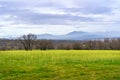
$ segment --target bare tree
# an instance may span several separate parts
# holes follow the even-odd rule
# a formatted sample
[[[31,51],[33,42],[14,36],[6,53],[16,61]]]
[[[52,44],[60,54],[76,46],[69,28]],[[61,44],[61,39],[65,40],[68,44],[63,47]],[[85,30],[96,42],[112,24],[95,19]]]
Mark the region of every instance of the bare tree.
[[[40,40],[37,42],[37,44],[38,49],[44,50],[53,49],[54,45],[53,47],[53,42],[51,40],[47,40],[44,39]]]
[[[30,34],[26,35],[22,35],[19,39],[19,40],[23,46],[25,50],[28,50],[26,51],[31,50],[32,50],[34,45],[37,38],[37,36],[33,34]]]
[[[73,44],[73,48],[74,50],[78,50],[82,49],[80,45],[82,45],[78,42],[77,42]]]

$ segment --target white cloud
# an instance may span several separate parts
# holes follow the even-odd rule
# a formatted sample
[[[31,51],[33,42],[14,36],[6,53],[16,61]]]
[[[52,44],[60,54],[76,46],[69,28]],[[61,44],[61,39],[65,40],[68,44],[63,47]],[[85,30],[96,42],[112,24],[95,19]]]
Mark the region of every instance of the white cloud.
[[[29,9],[30,10],[33,12],[43,14],[51,14],[55,15],[53,14],[57,15],[58,14],[59,15],[63,15],[67,13],[62,10],[53,8],[54,7],[49,8],[47,7],[43,7],[37,8],[39,7],[34,7]]]
[[[16,18],[16,16],[6,15],[0,15],[0,25],[5,25],[3,26],[8,25],[10,25],[15,23],[15,21],[10,19],[15,18]]]
[[[31,25],[22,24],[18,25],[11,25],[4,27],[1,28],[2,31],[1,32],[6,34],[0,34],[0,36],[17,36],[17,37],[21,35],[30,33],[37,34],[44,34],[45,33],[59,35],[63,34],[67,34],[67,33],[75,30],[75,27],[71,26],[63,25],[55,25],[57,26],[53,25]],[[9,27],[10,26],[12,27]]]
[[[119,20],[120,14],[120,0],[59,0],[61,1],[55,0],[12,0],[0,0],[0,33],[1,31],[0,36],[11,35],[15,35],[17,36],[22,34],[33,33],[38,34],[42,33],[59,34],[65,34],[67,33],[75,30],[92,32],[107,31],[116,31],[120,30],[119,26],[120,18]]]

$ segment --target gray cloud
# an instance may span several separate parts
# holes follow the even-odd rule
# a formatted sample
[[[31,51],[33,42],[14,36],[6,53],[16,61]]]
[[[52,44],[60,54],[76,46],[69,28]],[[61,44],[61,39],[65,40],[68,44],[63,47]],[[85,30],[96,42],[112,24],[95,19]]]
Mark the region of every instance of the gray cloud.
[[[111,8],[105,7],[94,7],[92,8],[64,8],[63,10],[70,13],[72,12],[77,13],[92,14],[104,14],[109,13],[113,10]]]
[[[2,27],[4,27],[4,25],[0,25],[0,29]]]
[[[24,0],[18,1],[14,0],[11,0],[7,1],[0,1],[0,4],[4,6],[0,10],[1,15],[3,14],[7,14],[15,16],[17,16],[17,18],[15,18],[15,21],[18,23],[23,22],[21,23],[34,24],[60,24],[64,25],[65,24],[70,24],[65,22],[67,21],[71,21],[82,22],[95,21],[96,19],[95,17],[91,18],[93,17],[82,16],[81,13],[86,15],[93,14],[102,14],[109,13],[113,10],[107,6],[104,5],[112,3],[111,2],[111,1],[106,3],[105,0],[97,1],[93,0],[89,1],[89,0],[82,1],[76,0],[77,1],[72,0],[68,1],[61,0],[58,4],[58,1],[56,0],[49,1],[47,0],[41,1],[37,0],[33,1],[32,0],[28,1],[22,1]],[[57,10],[61,10],[65,12],[66,14],[59,15],[59,13],[60,11],[56,12],[55,10],[54,12],[58,13],[58,14],[49,14],[49,11],[47,14],[41,13],[34,13],[36,12],[32,11],[32,8],[34,8],[35,7],[39,8],[46,7],[50,9],[55,8]],[[70,15],[73,14],[76,13],[76,15]],[[41,11],[43,10],[41,9],[40,9]],[[99,5],[98,3],[99,1]],[[71,9],[70,7],[71,5]],[[11,19],[13,19],[12,17]]]
[[[26,22],[36,24],[48,24],[53,25],[54,24],[61,25],[70,24],[65,22],[68,21],[79,21],[81,22],[86,21],[84,22],[89,21],[93,21],[94,19],[86,17],[75,16],[69,15],[59,15],[55,14],[57,15],[53,14],[55,15],[49,14],[42,14],[31,13],[27,14],[26,16],[26,14],[19,16],[20,20]]]
[[[61,14],[63,15],[57,14],[48,14],[50,13],[45,14],[41,13],[37,13],[33,12],[28,9],[21,9],[9,8],[9,9],[5,7],[6,8],[2,8],[0,11],[1,14],[5,14],[8,15],[8,14],[13,16],[17,16],[14,18],[15,17],[11,17],[11,20],[14,20],[19,23],[19,22],[31,24],[52,24],[50,25],[55,24],[59,24],[60,25],[69,24],[65,22],[68,21],[81,21],[79,22],[88,21],[94,21],[94,19],[92,18],[79,16],[75,15],[77,16],[73,15],[72,14],[71,16],[69,11],[67,14]]]
[[[119,7],[120,1],[118,0],[28,0],[0,0],[0,27],[2,27],[2,28],[3,34],[6,33],[10,34],[10,33],[14,32],[11,30],[10,32],[9,27],[10,27],[17,32],[20,28],[21,26],[22,28],[22,29],[19,33],[19,34],[23,31],[25,34],[26,32],[27,31],[23,29],[25,28],[25,29],[32,28],[29,30],[32,30],[36,27],[33,25],[37,25],[37,28],[34,32],[39,29],[40,31],[47,32],[46,29],[48,29],[48,33],[51,29],[51,34],[53,31],[57,31],[53,33],[56,33],[60,30],[52,30],[50,25],[54,26],[55,28],[56,26],[60,28],[60,29],[64,29],[59,26],[64,26],[65,29],[63,32],[66,33],[65,31],[66,29],[68,31],[69,30],[68,28],[72,27],[70,30],[71,30],[74,28],[77,30],[77,28],[80,27],[80,30],[86,31],[84,30],[91,31],[102,31],[102,29],[103,29],[107,30],[108,28],[112,30],[119,30],[118,28],[120,26],[119,22],[120,22],[119,18],[120,16],[120,5]],[[78,25],[78,26],[76,29],[76,25]],[[38,26],[43,26],[42,28]],[[46,26],[50,28],[48,28],[44,27]],[[27,26],[31,26],[29,27],[27,28]],[[112,28],[116,27],[115,29]],[[15,26],[17,27],[12,27]],[[110,26],[111,28],[108,27]],[[37,32],[39,32],[38,30]]]

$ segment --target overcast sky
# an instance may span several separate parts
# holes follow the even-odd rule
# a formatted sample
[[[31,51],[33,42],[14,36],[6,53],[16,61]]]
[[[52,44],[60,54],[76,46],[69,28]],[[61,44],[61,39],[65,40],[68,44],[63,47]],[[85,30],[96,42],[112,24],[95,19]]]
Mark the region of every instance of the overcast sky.
[[[50,34],[65,34],[73,31],[77,31],[96,32],[109,32],[120,31],[120,0],[0,0],[0,37],[11,36],[18,36],[24,34],[30,33],[37,34],[49,33]]]

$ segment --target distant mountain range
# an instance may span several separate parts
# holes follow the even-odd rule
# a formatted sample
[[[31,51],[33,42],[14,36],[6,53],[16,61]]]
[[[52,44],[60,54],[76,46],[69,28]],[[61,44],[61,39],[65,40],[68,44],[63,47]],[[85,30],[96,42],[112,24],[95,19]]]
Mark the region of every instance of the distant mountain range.
[[[36,34],[38,39],[43,39],[58,40],[94,40],[108,38],[120,38],[120,32],[88,32],[78,31],[74,31],[67,34],[61,35],[44,34]],[[16,39],[16,36],[4,36],[4,39]],[[2,37],[1,39],[3,39]]]
[[[94,32],[88,32],[78,31],[74,31],[67,34],[63,35],[57,35],[47,34],[43,34],[37,35],[38,39],[45,39],[58,40],[86,40],[97,39],[110,38],[119,38],[120,36],[120,32],[96,32],[92,33]]]

